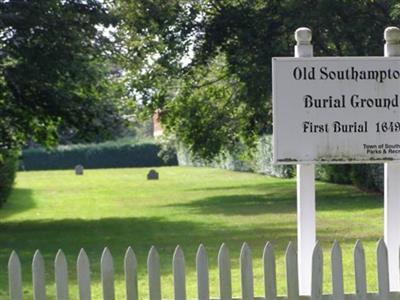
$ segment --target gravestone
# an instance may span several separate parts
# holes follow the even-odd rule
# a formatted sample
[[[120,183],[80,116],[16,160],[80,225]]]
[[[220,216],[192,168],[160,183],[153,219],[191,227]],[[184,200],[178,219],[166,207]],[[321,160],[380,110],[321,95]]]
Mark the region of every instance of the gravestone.
[[[75,166],[75,174],[78,175],[83,175],[84,173],[84,167],[82,165],[79,165]]]
[[[159,178],[159,173],[153,169],[151,169],[147,175],[147,179],[150,180],[158,180]]]

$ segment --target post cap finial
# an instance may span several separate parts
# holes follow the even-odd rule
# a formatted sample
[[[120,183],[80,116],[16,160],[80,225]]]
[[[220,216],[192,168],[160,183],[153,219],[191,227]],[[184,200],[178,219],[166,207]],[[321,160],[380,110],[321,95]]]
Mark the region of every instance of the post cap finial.
[[[400,29],[397,27],[387,27],[384,32],[384,38],[387,44],[400,44]]]
[[[312,37],[312,32],[309,28],[305,27],[299,27],[295,32],[295,39],[298,45],[307,45],[311,43]]]

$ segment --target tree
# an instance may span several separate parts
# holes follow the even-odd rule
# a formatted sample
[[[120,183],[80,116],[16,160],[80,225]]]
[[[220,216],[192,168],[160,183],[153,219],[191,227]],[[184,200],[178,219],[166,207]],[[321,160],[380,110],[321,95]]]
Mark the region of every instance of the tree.
[[[103,34],[104,29],[116,24],[117,20],[112,14],[103,1],[91,0],[84,1],[78,0],[0,0],[0,151],[3,155],[14,149],[18,149],[29,139],[47,146],[57,144],[58,132],[67,130],[74,133],[76,138],[83,140],[100,140],[110,135],[122,122],[121,113],[123,106],[122,98],[124,91],[118,72],[112,63],[113,47],[107,36]]]
[[[345,0],[306,0],[202,0],[176,0],[172,1],[150,0],[125,1],[119,0],[117,4],[124,21],[119,31],[126,42],[127,53],[125,66],[130,73],[135,92],[141,96],[142,110],[149,112],[161,110],[161,119],[168,129],[173,132],[192,150],[203,158],[211,158],[225,149],[234,149],[235,143],[240,142],[252,147],[259,135],[272,132],[271,77],[271,58],[275,56],[293,56],[293,33],[299,26],[309,26],[313,31],[315,56],[356,55],[382,55],[382,40],[384,27],[398,23],[400,7],[394,0],[357,1]],[[193,53],[188,64],[187,53]]]

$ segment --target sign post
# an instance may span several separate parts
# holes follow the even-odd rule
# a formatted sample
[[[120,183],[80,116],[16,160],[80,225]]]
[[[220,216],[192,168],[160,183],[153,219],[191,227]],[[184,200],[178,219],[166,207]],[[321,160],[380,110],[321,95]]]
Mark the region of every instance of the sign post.
[[[400,239],[400,29],[396,27],[388,27],[385,31],[385,57],[313,57],[312,37],[311,30],[307,28],[298,28],[295,33],[295,57],[272,58],[273,89],[274,163],[279,164],[297,164],[297,217],[299,284],[300,295],[311,295],[311,281],[312,253],[316,240],[315,201],[315,163],[385,163],[384,237],[388,250],[390,286],[391,291],[400,291],[399,257]]]
[[[311,275],[312,254],[316,240],[315,209],[315,168],[313,164],[298,164],[297,167],[297,228],[298,254],[298,261],[299,281],[299,291],[301,295],[311,295]],[[297,44],[295,47],[295,57],[313,57],[313,46],[311,45],[312,33],[310,29],[304,27],[296,30],[295,37]]]
[[[386,243],[388,251],[389,269],[389,278],[391,291],[400,291],[399,261],[400,233],[400,162],[391,162],[384,165],[384,239]],[[400,56],[400,29],[396,27],[388,27],[385,31],[384,36],[385,40],[384,55],[385,57]]]

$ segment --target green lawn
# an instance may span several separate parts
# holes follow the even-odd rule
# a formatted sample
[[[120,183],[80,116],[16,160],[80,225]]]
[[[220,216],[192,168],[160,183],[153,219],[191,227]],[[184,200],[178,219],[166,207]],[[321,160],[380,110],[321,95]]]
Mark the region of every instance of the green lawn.
[[[284,262],[283,255],[287,242],[296,240],[296,215],[295,180],[285,180],[247,173],[239,173],[215,169],[170,167],[159,169],[160,181],[148,181],[144,179],[148,169],[86,170],[83,177],[74,176],[73,171],[27,172],[19,173],[14,191],[8,202],[0,211],[0,300],[7,296],[7,279],[6,268],[9,254],[14,248],[20,256],[23,266],[24,291],[26,298],[31,298],[31,259],[35,249],[39,248],[45,257],[49,299],[54,299],[53,260],[58,249],[63,248],[69,262],[71,299],[77,299],[75,260],[81,247],[85,248],[91,261],[94,299],[100,299],[101,291],[100,286],[99,261],[103,247],[108,245],[115,259],[116,281],[116,299],[124,299],[122,258],[127,247],[131,245],[138,256],[141,299],[147,299],[146,266],[147,252],[152,245],[156,246],[161,256],[163,295],[167,298],[172,298],[171,258],[176,244],[182,245],[185,255],[188,276],[187,281],[189,299],[196,297],[195,268],[195,254],[199,243],[205,244],[209,257],[211,289],[212,296],[218,296],[216,256],[221,243],[226,242],[231,252],[234,295],[240,295],[240,282],[238,266],[238,256],[242,242],[247,241],[252,249],[255,279],[255,290],[257,295],[263,295],[263,282],[261,260],[262,250],[266,241],[272,241],[277,255],[278,293],[285,294]],[[317,236],[323,247],[326,266],[324,270],[325,292],[330,292],[329,257],[330,245],[335,239],[341,242],[344,257],[345,289],[350,293],[354,288],[352,257],[352,248],[357,238],[362,239],[366,251],[369,289],[376,290],[375,259],[376,241],[383,235],[383,201],[380,195],[366,193],[350,186],[317,183]]]

